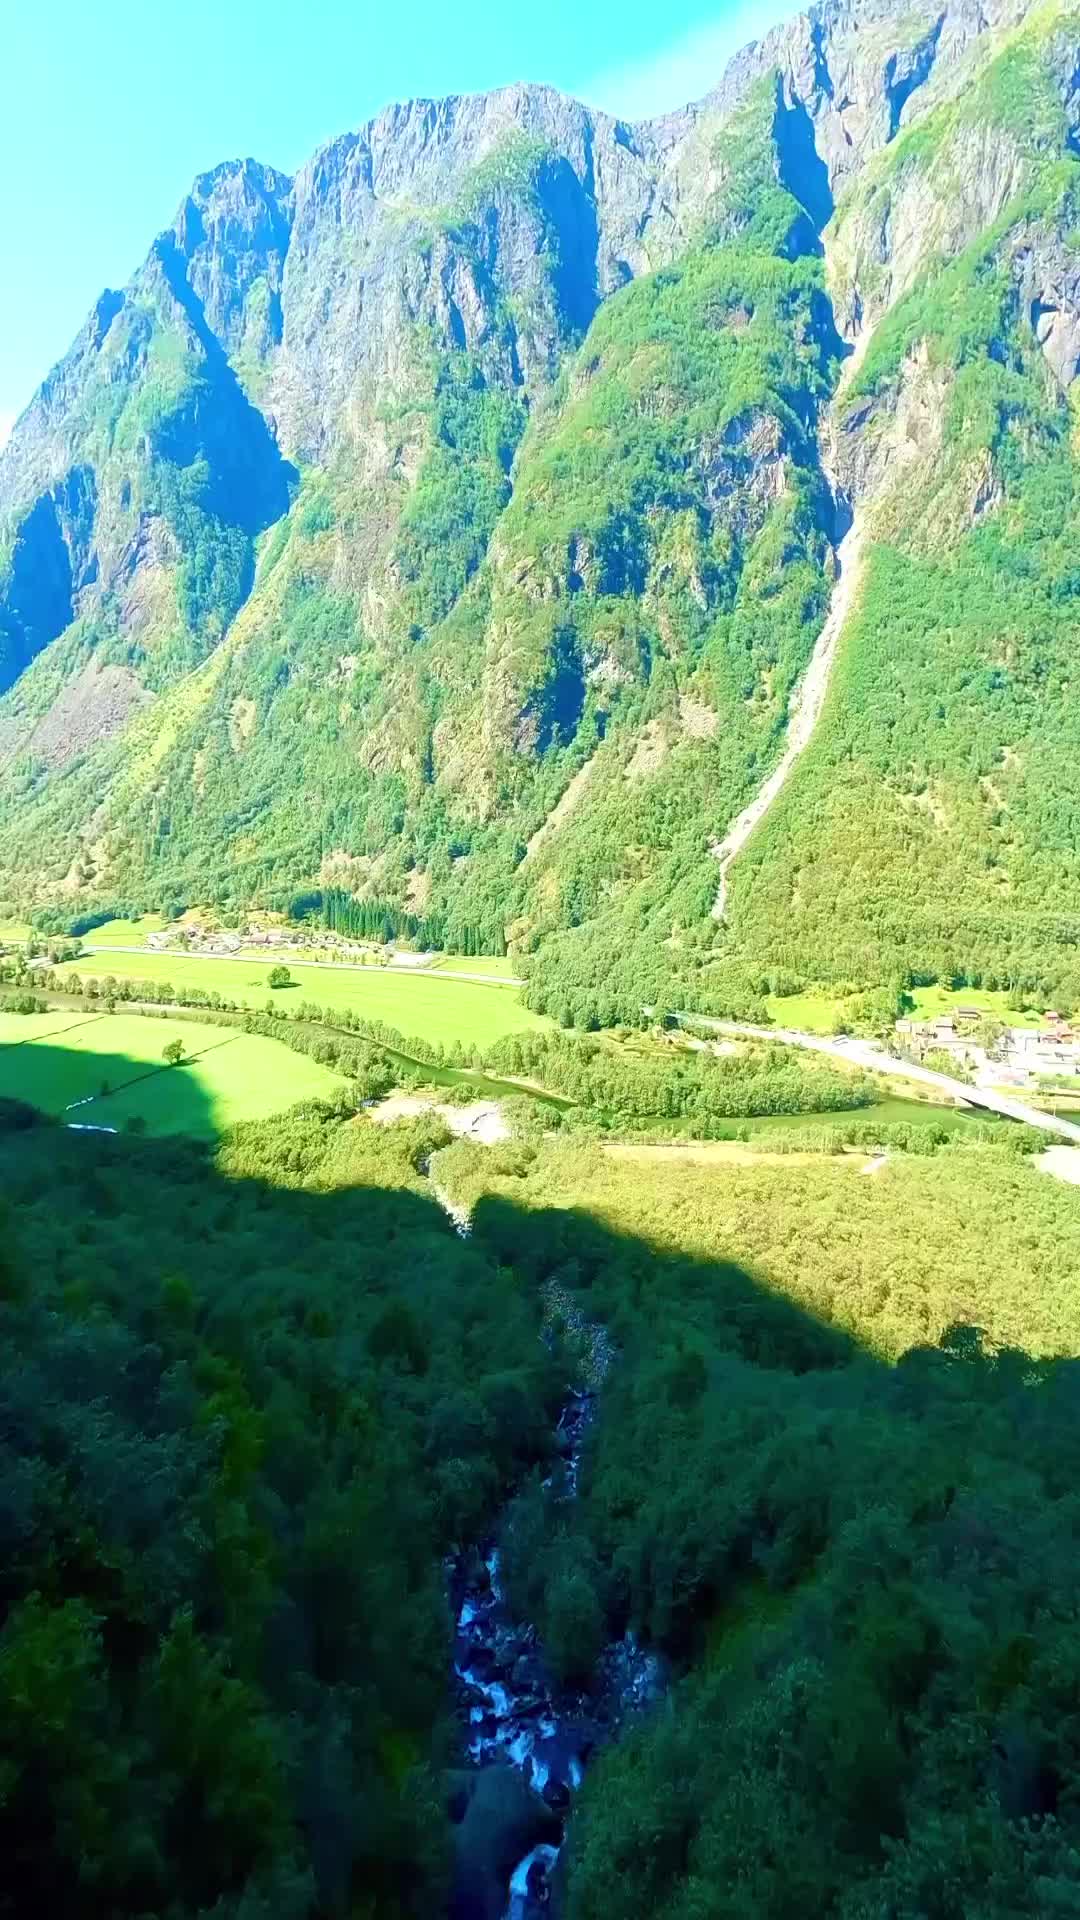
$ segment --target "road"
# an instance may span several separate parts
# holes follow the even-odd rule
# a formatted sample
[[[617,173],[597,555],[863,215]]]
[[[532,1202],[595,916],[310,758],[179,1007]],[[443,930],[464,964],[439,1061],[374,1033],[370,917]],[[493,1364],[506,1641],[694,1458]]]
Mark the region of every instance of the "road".
[[[675,1018],[724,1035],[792,1045],[827,1055],[847,1064],[929,1086],[947,1096],[1066,1139],[1072,1144],[1080,1145],[1080,1126],[1053,1114],[1041,1112],[1025,1104],[893,1056],[874,1043],[862,1040],[823,1036],[777,1027],[761,1027],[686,1013],[675,1013]],[[355,963],[324,963],[291,959],[280,955],[228,954],[224,955],[178,954],[178,958],[234,961],[239,963],[278,964],[327,972],[372,971]],[[397,977],[407,976],[448,981],[471,981],[481,984],[521,985],[517,979],[429,969],[388,968]],[[86,957],[113,952],[138,954],[147,957],[152,950],[134,946],[109,945],[88,949]]]
[[[519,987],[525,983],[517,977],[445,970],[435,967],[388,966],[378,970],[360,963],[311,961],[293,958],[287,949],[275,952],[204,953],[175,949],[150,949],[137,945],[101,944],[86,947],[81,958],[91,959],[98,954],[118,953],[135,954],[145,958],[174,958],[180,960],[226,961],[270,966],[285,965],[290,969],[303,968],[336,973],[351,971],[369,973],[380,970],[398,977],[412,976],[420,978],[471,982],[481,984]]]
[[[856,1039],[831,1038],[783,1028],[759,1026],[677,1013],[674,1018],[725,1035],[793,1045],[829,1056],[847,1064],[925,1085],[958,1100],[1058,1136],[1080,1146],[1080,1126],[1051,1113],[1043,1113],[1025,1104],[893,1056],[874,1043]]]

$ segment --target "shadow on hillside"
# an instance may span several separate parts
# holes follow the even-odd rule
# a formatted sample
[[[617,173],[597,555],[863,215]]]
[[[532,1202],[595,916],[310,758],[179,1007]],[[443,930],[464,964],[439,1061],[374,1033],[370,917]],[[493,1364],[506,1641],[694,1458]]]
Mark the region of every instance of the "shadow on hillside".
[[[155,1021],[146,1019],[149,1058],[139,1059],[96,1043],[108,1039],[108,1017],[95,1012],[67,1028],[73,1045],[52,1044],[49,1035],[0,1045],[0,1099],[20,1100],[48,1114],[64,1127],[211,1138],[218,1130],[211,1105],[196,1073],[200,1061],[218,1057],[227,1061],[228,1051],[242,1036],[238,1030],[221,1027],[207,1042],[205,1029],[192,1028],[181,1063],[167,1062],[163,1057],[165,1045],[177,1032],[176,1026],[162,1027],[158,1046]],[[282,1090],[282,1107],[289,1105],[289,1088]]]
[[[0,1182],[12,1219],[0,1236],[0,1535],[4,1540],[0,1691],[12,1769],[0,1814],[0,1910],[104,1915],[237,1911],[246,1889],[261,1914],[439,1913],[447,1900],[452,1844],[438,1769],[455,1763],[458,1738],[449,1710],[451,1631],[444,1591],[444,1556],[490,1536],[516,1493],[551,1470],[569,1365],[545,1346],[543,1290],[550,1280],[613,1328],[619,1352],[601,1407],[579,1501],[531,1518],[530,1552],[547,1590],[511,1566],[515,1589],[542,1610],[565,1588],[581,1601],[552,1631],[652,1633],[678,1662],[696,1657],[718,1611],[764,1581],[784,1593],[826,1567],[845,1526],[892,1500],[899,1538],[915,1526],[982,1602],[1025,1560],[1012,1601],[1013,1639],[1046,1593],[1051,1555],[1023,1538],[1030,1515],[1080,1480],[1080,1368],[1012,1356],[990,1364],[970,1330],[890,1371],[736,1264],[667,1257],[587,1215],[483,1200],[463,1241],[420,1181],[431,1129],[346,1127],[315,1110],[233,1135],[219,1154],[199,1141],[82,1134],[45,1124],[0,1133]],[[1055,1767],[1037,1730],[982,1771],[1009,1811],[1036,1815],[1057,1798]],[[889,1799],[843,1847],[875,1863],[919,1756],[905,1737]],[[947,1660],[941,1636],[900,1659],[912,1714]],[[176,1068],[167,1075],[196,1132],[207,1127],[197,1084]],[[1020,1659],[998,1679],[988,1727],[1032,1669]],[[850,1630],[836,1615],[815,1618],[815,1659]],[[994,1579],[973,1547],[993,1497]],[[56,1710],[21,1718],[17,1700],[45,1699],[61,1662]],[[1001,1488],[1019,1467],[1028,1476],[1022,1511]],[[842,1816],[825,1797],[825,1831]]]

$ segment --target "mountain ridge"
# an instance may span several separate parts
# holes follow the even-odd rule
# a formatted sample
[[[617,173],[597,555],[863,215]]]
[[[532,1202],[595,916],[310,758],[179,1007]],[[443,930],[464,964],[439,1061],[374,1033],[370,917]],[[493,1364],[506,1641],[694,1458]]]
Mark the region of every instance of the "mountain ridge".
[[[126,291],[104,296],[0,458],[0,890],[25,903],[286,899],[341,884],[471,951],[513,942],[532,960],[529,989],[569,1014],[630,1017],[670,967],[721,1011],[789,941],[801,889],[790,861],[763,874],[763,850],[821,817],[803,802],[833,723],[833,683],[804,761],[731,870],[731,913],[717,935],[711,852],[781,756],[790,705],[824,619],[835,568],[837,505],[818,441],[831,434],[843,498],[862,500],[875,526],[866,593],[898,537],[928,561],[1015,519],[1017,491],[1063,455],[1080,330],[1070,239],[1080,65],[1073,6],[828,0],[742,51],[700,103],[635,127],[534,85],[390,107],[324,146],[292,177],[246,159],[201,174]],[[976,877],[939,891],[933,940],[875,932],[874,880],[835,926],[822,906],[802,946],[816,974],[848,969],[873,983],[914,966],[1032,964],[1035,907],[1011,873],[1035,872],[1024,825],[998,840],[1000,927],[971,936]],[[919,875],[957,869],[947,827],[932,847],[907,763],[885,783],[896,795],[889,867],[911,888],[904,838],[920,822]],[[938,503],[928,546],[903,488],[917,471]],[[987,430],[958,418],[956,395],[979,387]],[[920,723],[916,759],[939,756],[932,709]]]

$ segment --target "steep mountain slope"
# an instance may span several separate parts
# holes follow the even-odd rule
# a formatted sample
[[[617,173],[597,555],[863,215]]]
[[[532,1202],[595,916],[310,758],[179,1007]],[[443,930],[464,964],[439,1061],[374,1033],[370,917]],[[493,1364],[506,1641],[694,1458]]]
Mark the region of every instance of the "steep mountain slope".
[[[872,531],[864,599],[841,658],[824,722],[797,775],[732,877],[732,914],[743,944],[783,965],[808,948],[831,977],[882,978],[903,966],[1035,981],[1048,962],[1075,980],[1080,799],[1074,773],[1080,721],[1074,693],[1077,493],[1075,409],[1080,333],[1075,256],[1080,177],[1075,161],[1080,57],[1075,21],[1043,8],[955,106],[937,110],[870,169],[836,220],[831,240],[843,304],[864,328],[865,356],[839,410],[839,459],[852,497],[862,502]]]
[[[713,94],[666,120],[632,128],[538,87],[392,109],[321,151],[293,181],[248,161],[201,178],[126,293],[107,295],[19,425],[0,468],[0,892],[26,902],[269,900],[340,886],[421,921],[430,939],[529,953],[533,998],[570,1018],[629,1018],[670,990],[734,1006],[769,966],[876,981],[906,967],[1029,967],[1071,944],[1077,780],[1069,688],[1073,460],[1071,394],[1080,346],[1073,239],[1080,43],[1073,6],[828,0],[736,59]],[[823,709],[805,753],[726,873],[725,921],[714,920],[718,844],[779,761],[854,507],[866,532],[858,611],[839,633]]]

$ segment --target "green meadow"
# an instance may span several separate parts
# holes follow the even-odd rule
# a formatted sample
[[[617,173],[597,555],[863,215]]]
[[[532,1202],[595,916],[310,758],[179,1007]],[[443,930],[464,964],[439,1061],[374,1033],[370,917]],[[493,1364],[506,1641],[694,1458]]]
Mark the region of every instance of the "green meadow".
[[[959,1007],[964,1006],[976,1009],[986,1016],[999,1019],[1010,1026],[1038,1027],[1043,1024],[1039,1012],[1031,1011],[1020,1012],[1008,1006],[1006,992],[967,988],[954,990],[938,986],[912,989],[912,996],[915,1005],[913,1018],[924,1020],[952,1014]]]
[[[960,1006],[975,1008],[987,1016],[1000,1019],[1009,1025],[1039,1026],[1041,1021],[1039,1012],[1019,1012],[1007,1006],[1007,992],[972,988],[953,989],[937,985],[911,990],[914,1003],[913,1019],[927,1020],[951,1014]],[[798,994],[782,997],[768,995],[766,1002],[771,1019],[779,1027],[826,1035],[835,1031],[838,1019],[851,1014],[861,995],[841,997],[822,989],[809,988]]]
[[[127,1014],[64,1014],[32,1016],[0,1014],[0,1097],[18,1098],[70,1123],[123,1129],[137,1118],[152,1136],[183,1133],[211,1138],[238,1121],[267,1118],[309,1098],[331,1099],[343,1083],[340,1076],[273,1040],[200,1023]],[[164,1063],[163,1050],[176,1039],[185,1047],[184,1061],[175,1067]]]
[[[150,932],[159,931],[165,924],[161,915],[149,914],[138,920],[115,919],[105,923],[81,936],[81,944],[86,948],[93,948],[111,943],[128,944],[142,943]]]
[[[175,954],[117,952],[84,957],[62,969],[68,976],[164,981],[217,993],[237,1003],[262,1009],[271,998],[285,1010],[302,999],[330,1013],[347,1011],[393,1026],[406,1035],[420,1035],[442,1044],[485,1045],[512,1033],[547,1029],[551,1023],[522,1005],[517,991],[493,981],[491,985],[423,972],[409,973],[380,968],[354,970],[340,966],[289,965],[295,985],[273,995],[268,984],[269,965],[257,960],[204,959]]]

